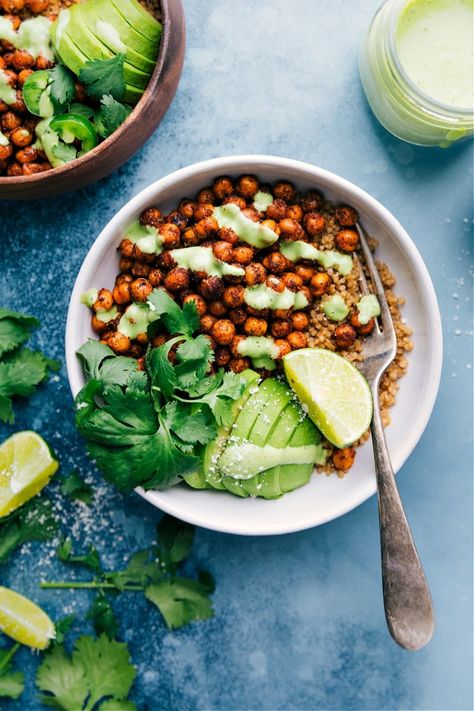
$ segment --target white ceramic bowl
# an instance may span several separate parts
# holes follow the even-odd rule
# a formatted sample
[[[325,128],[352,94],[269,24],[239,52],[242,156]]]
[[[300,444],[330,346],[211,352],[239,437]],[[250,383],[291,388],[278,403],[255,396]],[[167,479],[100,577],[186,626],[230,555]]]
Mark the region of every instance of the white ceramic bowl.
[[[159,180],[136,196],[119,211],[103,230],[90,249],[77,278],[70,301],[66,332],[66,353],[69,382],[75,396],[85,381],[75,351],[90,337],[95,337],[90,326],[90,312],[79,301],[81,293],[92,287],[112,286],[118,270],[117,246],[126,227],[148,206],[157,205],[165,212],[175,208],[182,198],[194,196],[199,189],[212,183],[215,177],[225,174],[236,176],[242,173],[255,173],[261,181],[290,180],[300,189],[319,189],[333,202],[353,205],[360,212],[361,222],[369,233],[380,241],[376,255],[388,263],[397,278],[397,293],[406,297],[404,316],[413,329],[415,348],[410,355],[407,375],[403,378],[392,415],[392,423],[386,432],[394,470],[398,471],[412,452],[426,427],[434,405],[439,385],[442,361],[442,340],[441,321],[434,288],[423,260],[407,233],[391,213],[373,197],[350,182],[332,173],[305,163],[283,158],[264,156],[234,156],[205,161],[179,170]],[[363,502],[376,491],[371,443],[367,442],[358,452],[355,465],[344,479],[315,475],[307,486],[285,495],[279,500],[241,499],[224,492],[197,491],[181,485],[163,492],[137,490],[153,505],[183,520],[209,529],[242,535],[273,535],[301,530],[321,524],[343,515]]]

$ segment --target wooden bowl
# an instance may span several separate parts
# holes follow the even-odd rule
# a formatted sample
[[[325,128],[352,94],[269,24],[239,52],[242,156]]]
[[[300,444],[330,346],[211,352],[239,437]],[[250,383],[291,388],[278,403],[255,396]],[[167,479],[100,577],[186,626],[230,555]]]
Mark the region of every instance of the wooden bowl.
[[[159,54],[156,66],[146,90],[140,100],[124,123],[109,137],[87,154],[63,166],[30,176],[0,177],[0,199],[15,199],[26,200],[47,197],[75,190],[100,179],[114,171],[136,153],[152,134],[164,116],[175,94],[183,68],[185,45],[185,18],[181,0],[161,0],[163,30]]]

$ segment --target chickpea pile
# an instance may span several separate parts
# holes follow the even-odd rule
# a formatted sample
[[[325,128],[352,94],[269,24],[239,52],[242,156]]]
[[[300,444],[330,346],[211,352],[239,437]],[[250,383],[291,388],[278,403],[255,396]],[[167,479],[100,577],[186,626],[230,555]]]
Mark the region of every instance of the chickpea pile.
[[[215,352],[215,365],[238,373],[252,366],[250,359],[239,355],[239,343],[248,336],[271,336],[279,349],[279,359],[291,351],[308,346],[309,310],[314,302],[326,293],[331,283],[331,276],[316,264],[307,262],[292,263],[278,250],[279,241],[267,249],[257,249],[241,241],[230,227],[220,228],[212,212],[216,205],[236,203],[248,218],[269,227],[286,240],[303,240],[316,243],[325,229],[325,217],[318,211],[323,203],[322,195],[314,191],[299,195],[290,182],[280,181],[273,186],[263,185],[253,175],[243,175],[237,181],[225,176],[215,180],[214,184],[201,190],[194,200],[184,198],[176,210],[165,217],[157,207],[149,207],[140,216],[141,224],[156,227],[163,243],[162,254],[145,254],[128,238],[120,242],[120,271],[113,290],[101,289],[93,308],[92,326],[102,340],[117,353],[142,359],[149,343],[147,334],[143,333],[133,340],[116,329],[121,315],[132,302],[145,302],[153,289],[157,287],[164,289],[181,305],[193,301],[199,314],[201,332],[209,337]],[[210,247],[217,259],[244,269],[244,275],[219,277],[190,271],[177,265],[169,250],[194,246]],[[308,302],[306,310],[255,310],[244,302],[244,288],[264,284],[278,292],[286,289],[304,293]],[[335,216],[341,228],[336,237],[337,248],[351,253],[357,248],[358,236],[353,227],[358,215],[351,207],[336,208]],[[361,326],[353,314],[351,323],[340,324],[335,331],[336,347],[349,348],[354,342],[358,332],[371,330],[371,325]],[[259,213],[253,204],[257,191],[270,192],[274,200],[265,211]],[[115,319],[106,323],[96,316],[114,306],[119,310]],[[158,333],[150,341],[155,348],[165,342],[172,334]]]
[[[0,130],[9,142],[5,145],[0,144],[0,176],[24,176],[44,172],[52,167],[43,151],[34,147],[35,139],[35,127],[41,119],[28,112],[23,99],[22,88],[27,79],[34,71],[48,69],[55,64],[40,55],[36,60],[25,50],[17,49],[5,40],[0,40],[0,68],[8,77],[8,83],[16,92],[16,101],[10,105],[0,99]],[[47,13],[51,0],[0,0],[0,16],[10,19],[14,29],[18,30],[23,20],[35,15]],[[83,100],[84,96],[79,84],[77,100]]]

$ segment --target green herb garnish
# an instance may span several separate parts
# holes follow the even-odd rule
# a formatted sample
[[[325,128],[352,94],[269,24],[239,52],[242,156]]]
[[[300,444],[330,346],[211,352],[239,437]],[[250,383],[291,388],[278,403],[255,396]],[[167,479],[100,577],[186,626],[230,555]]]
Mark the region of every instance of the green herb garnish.
[[[99,100],[105,95],[110,95],[118,101],[122,100],[125,93],[124,66],[124,60],[125,58],[123,54],[118,54],[110,59],[88,60],[85,65],[79,72],[79,80],[85,85],[87,95],[98,100]]]
[[[104,95],[101,100],[101,106],[94,119],[94,126],[101,137],[106,138],[112,134],[126,119],[131,112],[131,107],[118,101],[111,95]]]
[[[76,77],[66,66],[58,64],[48,71],[49,77],[50,97],[54,105],[55,111],[62,111],[72,102],[75,92]]]
[[[18,699],[22,694],[24,690],[24,673],[13,668],[12,663],[13,657],[20,647],[20,644],[16,643],[9,650],[0,649],[0,697],[6,697],[14,699]]]
[[[83,503],[90,504],[93,498],[93,490],[92,486],[86,483],[74,469],[63,481],[61,485],[61,493],[68,496],[70,499],[82,501]]]
[[[27,542],[34,541],[46,541],[53,538],[58,528],[58,522],[52,510],[52,503],[44,497],[38,497],[22,506],[7,517],[0,520],[0,565],[4,564],[9,558],[13,551]]]

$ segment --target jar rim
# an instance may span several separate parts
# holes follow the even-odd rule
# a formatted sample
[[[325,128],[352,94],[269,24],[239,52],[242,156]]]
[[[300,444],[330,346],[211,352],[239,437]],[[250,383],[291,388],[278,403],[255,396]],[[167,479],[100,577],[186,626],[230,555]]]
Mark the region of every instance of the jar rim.
[[[456,107],[437,100],[418,87],[408,74],[401,63],[397,48],[396,35],[398,20],[402,11],[412,0],[395,0],[390,12],[391,16],[388,37],[388,44],[392,60],[397,71],[405,83],[409,86],[413,93],[422,99],[427,107],[437,112],[441,112],[455,118],[461,116],[468,119],[473,117],[474,113],[474,109],[467,107]],[[390,3],[390,0],[385,1]]]

